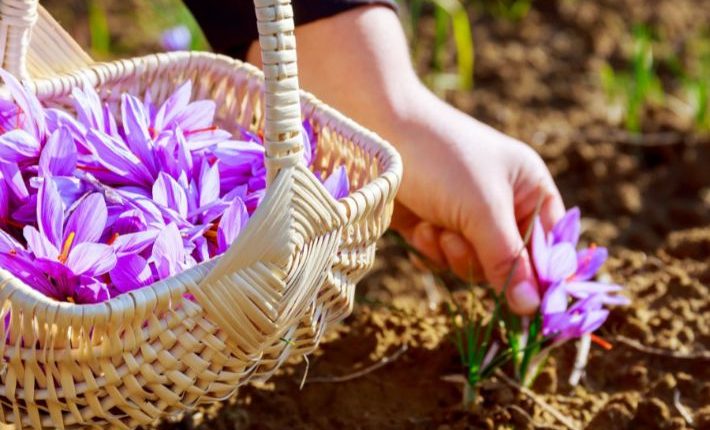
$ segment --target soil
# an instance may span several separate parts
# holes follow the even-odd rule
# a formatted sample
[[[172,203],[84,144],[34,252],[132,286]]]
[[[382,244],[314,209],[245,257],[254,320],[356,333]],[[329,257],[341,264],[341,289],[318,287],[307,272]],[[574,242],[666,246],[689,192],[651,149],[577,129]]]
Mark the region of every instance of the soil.
[[[634,305],[615,310],[599,334],[614,345],[610,352],[593,346],[585,378],[574,388],[567,383],[575,352],[573,343],[556,351],[533,388],[536,396],[585,429],[710,429],[710,294],[710,137],[694,134],[689,120],[666,108],[647,108],[643,140],[629,135],[609,117],[608,103],[599,81],[599,69],[604,62],[623,66],[633,22],[649,22],[670,46],[683,45],[691,35],[706,30],[710,17],[710,2],[703,0],[548,0],[534,3],[528,15],[519,22],[504,21],[471,9],[476,50],[475,90],[447,93],[451,102],[478,118],[532,145],[546,160],[569,206],[578,205],[583,212],[584,241],[609,246],[612,257],[603,270],[616,282],[627,286]],[[289,364],[267,383],[244,387],[235,400],[159,425],[163,429],[274,429],[291,428],[386,429],[390,428],[429,429],[565,428],[525,394],[495,378],[482,386],[477,406],[469,411],[461,407],[462,387],[442,377],[462,372],[457,354],[448,337],[448,316],[443,304],[450,292],[435,284],[431,275],[413,266],[406,252],[391,239],[384,239],[374,271],[360,284],[354,314],[332,332],[310,359],[305,385],[300,388],[306,369],[304,361]],[[331,378],[349,375],[393,355],[393,362],[342,383]],[[673,86],[670,71],[659,65],[663,82]],[[433,23],[424,18],[420,32],[431,35]],[[634,342],[655,349],[643,351]],[[467,300],[463,292],[456,292],[458,299]],[[417,59],[424,69],[427,57]]]

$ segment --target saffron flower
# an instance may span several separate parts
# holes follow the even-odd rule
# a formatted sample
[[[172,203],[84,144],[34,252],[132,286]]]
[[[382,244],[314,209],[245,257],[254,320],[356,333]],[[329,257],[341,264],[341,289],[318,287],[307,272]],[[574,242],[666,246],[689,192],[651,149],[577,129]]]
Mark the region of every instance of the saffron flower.
[[[540,311],[543,319],[542,333],[546,336],[556,334],[558,341],[579,337],[595,330],[601,326],[608,316],[608,310],[604,309],[603,305],[626,305],[629,301],[625,297],[615,294],[622,290],[622,286],[590,281],[607,259],[608,253],[606,248],[594,246],[576,252],[581,229],[579,208],[573,208],[554,226],[551,232],[545,234],[539,218],[535,220],[532,237],[532,254],[539,282],[543,295]],[[568,307],[571,299],[579,299],[572,307]]]
[[[184,25],[180,25],[169,28],[161,33],[161,43],[163,48],[167,51],[183,51],[189,49],[192,39],[191,33],[188,27]]]
[[[216,105],[213,100],[192,100],[193,86],[188,80],[160,104],[155,104],[149,92],[142,100],[129,94],[120,94],[120,104],[111,108],[90,85],[72,92],[73,112],[55,108],[44,108],[35,96],[10,75],[0,70],[12,99],[0,101],[0,265],[42,293],[55,299],[83,303],[95,303],[175,275],[195,265],[224,253],[244,229],[265,194],[266,184],[265,152],[261,135],[239,128],[235,135],[214,125]],[[339,166],[323,182],[325,189],[336,199],[345,197],[350,189],[345,167]],[[302,132],[304,148],[303,163],[312,168],[317,154],[317,135],[310,123],[304,121]]]
[[[16,268],[24,268],[15,275],[21,277],[30,274],[34,283],[40,277],[37,272],[43,273],[47,279],[39,284],[45,294],[58,300],[66,300],[78,303],[94,303],[108,299],[108,288],[100,278],[116,265],[115,251],[109,245],[98,243],[107,222],[107,209],[103,197],[97,193],[88,194],[79,200],[74,208],[66,210],[56,185],[51,178],[45,178],[38,192],[37,212],[38,228],[31,226],[24,226],[23,233],[31,256],[10,251],[3,254],[3,262],[9,262],[11,271]]]

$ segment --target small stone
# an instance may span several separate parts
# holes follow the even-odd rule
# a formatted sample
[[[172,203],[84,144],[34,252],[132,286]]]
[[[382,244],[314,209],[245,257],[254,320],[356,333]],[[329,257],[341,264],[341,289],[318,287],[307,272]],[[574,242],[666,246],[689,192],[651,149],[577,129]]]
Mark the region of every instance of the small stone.
[[[597,414],[591,421],[587,427],[587,430],[606,430],[614,428],[621,429],[628,428],[628,425],[633,418],[633,414],[625,405],[617,403],[607,403]]]
[[[698,411],[695,416],[695,422],[697,430],[710,430],[710,406],[706,406]]]
[[[670,412],[668,406],[661,400],[657,398],[653,398],[649,399],[643,400],[638,405],[634,419],[630,428],[664,429],[670,418]]]
[[[534,429],[533,421],[530,415],[517,405],[512,405],[507,409],[510,415],[512,423],[515,424],[514,428],[524,430],[530,430]]]
[[[672,373],[665,373],[661,379],[656,382],[651,391],[653,394],[661,397],[666,396],[671,397],[674,390],[677,386],[677,382],[675,378]]]
[[[618,192],[621,202],[622,208],[631,214],[636,214],[641,211],[643,204],[643,200],[637,186],[629,183],[623,183],[618,186]]]
[[[547,367],[538,375],[533,384],[533,390],[540,393],[547,394],[552,394],[556,392],[558,386],[557,375],[555,369],[551,367]]]
[[[648,370],[646,366],[642,364],[636,364],[630,368],[627,374],[628,381],[629,385],[637,388],[641,388],[647,386],[648,382]]]
[[[491,393],[491,400],[495,403],[501,405],[505,405],[511,403],[515,400],[515,395],[509,387],[505,386],[501,386],[501,387]]]

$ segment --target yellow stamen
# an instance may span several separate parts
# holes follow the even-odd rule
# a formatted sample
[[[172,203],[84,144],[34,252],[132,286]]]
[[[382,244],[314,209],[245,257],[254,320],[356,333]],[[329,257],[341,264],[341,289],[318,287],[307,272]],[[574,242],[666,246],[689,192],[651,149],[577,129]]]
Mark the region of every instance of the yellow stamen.
[[[67,297],[66,300],[67,302],[72,303],[76,303],[73,297]]]
[[[58,259],[61,263],[65,263],[66,261],[75,237],[75,232],[70,232],[65,241],[63,245],[62,250],[58,258]]]

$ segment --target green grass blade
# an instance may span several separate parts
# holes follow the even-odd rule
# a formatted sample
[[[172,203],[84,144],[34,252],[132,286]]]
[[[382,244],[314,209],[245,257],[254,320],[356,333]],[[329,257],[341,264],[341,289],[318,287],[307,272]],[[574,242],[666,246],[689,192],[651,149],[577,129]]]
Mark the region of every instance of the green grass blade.
[[[452,24],[454,39],[456,45],[457,55],[457,66],[459,78],[459,84],[461,89],[468,90],[472,89],[473,85],[474,64],[475,58],[475,51],[470,22],[466,9],[457,2],[458,6],[452,14]]]
[[[101,0],[88,0],[88,21],[90,33],[90,37],[91,51],[96,57],[103,58],[109,57],[111,52],[110,35],[106,10]]]

